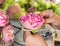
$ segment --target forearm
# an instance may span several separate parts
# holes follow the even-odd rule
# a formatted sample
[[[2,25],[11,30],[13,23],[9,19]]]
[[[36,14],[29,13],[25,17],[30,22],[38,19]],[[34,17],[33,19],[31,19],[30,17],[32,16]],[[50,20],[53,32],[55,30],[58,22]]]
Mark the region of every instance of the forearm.
[[[41,35],[39,34],[32,35],[30,32],[25,32],[25,38],[26,36],[25,41],[26,46],[49,46],[47,44]]]
[[[46,42],[40,34],[39,40],[39,44],[38,42],[39,46],[48,46]]]

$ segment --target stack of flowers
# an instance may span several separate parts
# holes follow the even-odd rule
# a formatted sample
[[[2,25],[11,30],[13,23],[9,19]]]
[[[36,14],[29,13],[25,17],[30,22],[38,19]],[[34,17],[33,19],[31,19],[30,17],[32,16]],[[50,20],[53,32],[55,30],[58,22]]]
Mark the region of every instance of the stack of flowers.
[[[2,40],[5,42],[3,43],[8,43],[12,42],[12,41],[14,37],[14,30],[12,26],[9,21],[10,21],[9,18],[9,16],[5,14],[6,13],[2,10],[0,10],[0,45]]]

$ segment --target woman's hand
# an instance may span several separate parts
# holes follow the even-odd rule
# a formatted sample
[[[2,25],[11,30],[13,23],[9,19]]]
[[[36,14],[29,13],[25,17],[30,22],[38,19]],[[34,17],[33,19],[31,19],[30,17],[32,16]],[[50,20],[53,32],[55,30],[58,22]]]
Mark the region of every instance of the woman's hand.
[[[48,23],[49,24],[56,29],[60,29],[60,16],[59,16],[56,14],[51,10],[48,10],[43,12],[42,11],[41,16],[42,14],[45,19],[45,20],[46,25]]]
[[[30,32],[26,31],[25,34],[25,42],[26,46],[47,46],[46,42],[44,40],[41,35],[37,34],[36,35],[32,35]]]

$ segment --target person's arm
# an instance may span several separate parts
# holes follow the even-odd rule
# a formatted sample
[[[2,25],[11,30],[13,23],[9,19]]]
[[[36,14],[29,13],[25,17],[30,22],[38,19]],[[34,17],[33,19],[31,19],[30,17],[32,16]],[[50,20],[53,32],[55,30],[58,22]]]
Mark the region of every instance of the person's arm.
[[[41,13],[41,15],[45,18],[45,22],[46,24],[50,24],[53,28],[58,29],[60,29],[60,16],[59,16],[51,10],[48,10]]]
[[[25,31],[25,45],[28,46],[49,46],[47,44],[41,35],[37,34],[36,35],[32,35],[31,33],[27,31],[26,33]]]

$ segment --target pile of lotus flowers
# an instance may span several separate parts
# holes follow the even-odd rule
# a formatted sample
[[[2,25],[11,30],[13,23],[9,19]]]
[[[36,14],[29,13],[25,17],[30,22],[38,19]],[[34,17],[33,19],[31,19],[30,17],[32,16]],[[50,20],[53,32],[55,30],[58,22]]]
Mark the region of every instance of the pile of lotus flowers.
[[[6,43],[9,43],[13,41],[14,35],[14,30],[11,24],[10,23],[9,16],[2,10],[0,10],[0,45],[2,40]]]

